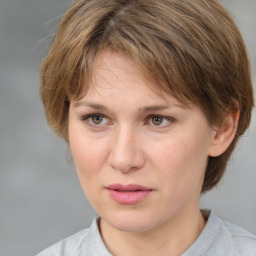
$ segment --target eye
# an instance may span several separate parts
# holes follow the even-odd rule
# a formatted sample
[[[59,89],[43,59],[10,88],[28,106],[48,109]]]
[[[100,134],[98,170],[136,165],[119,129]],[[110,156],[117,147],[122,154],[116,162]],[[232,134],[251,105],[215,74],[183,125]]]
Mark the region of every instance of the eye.
[[[82,119],[82,121],[86,121],[90,126],[102,126],[106,124],[107,122],[107,120],[105,116],[101,114],[91,114],[84,116]]]
[[[154,116],[156,117],[152,117],[151,120],[152,124],[153,124],[157,126],[161,125],[163,122],[163,120],[164,118],[160,116]]]
[[[174,122],[175,121],[171,118],[162,116],[154,115],[155,116],[150,116],[149,119],[149,124],[157,127],[166,127],[170,125],[170,124]]]
[[[91,116],[89,120],[91,120],[92,123],[96,125],[99,125],[103,122],[104,118],[105,117],[98,115],[94,115],[96,116]]]

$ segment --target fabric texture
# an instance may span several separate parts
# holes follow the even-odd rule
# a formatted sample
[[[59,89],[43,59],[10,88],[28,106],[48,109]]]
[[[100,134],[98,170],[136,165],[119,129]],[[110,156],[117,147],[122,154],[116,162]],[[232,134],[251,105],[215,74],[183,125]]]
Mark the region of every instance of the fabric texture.
[[[256,256],[256,237],[242,228],[232,224],[223,221],[217,217],[213,211],[204,211],[204,214],[208,219],[205,227],[195,242],[191,246],[182,256]],[[98,219],[94,219],[90,227],[79,232],[57,243],[35,256],[112,256],[112,255],[105,246],[100,234],[98,226]]]

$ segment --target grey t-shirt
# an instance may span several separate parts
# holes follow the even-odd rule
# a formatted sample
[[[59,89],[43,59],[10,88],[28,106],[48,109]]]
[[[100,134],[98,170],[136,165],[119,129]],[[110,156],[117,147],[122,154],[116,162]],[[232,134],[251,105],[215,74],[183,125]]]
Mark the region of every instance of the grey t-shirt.
[[[213,211],[209,211],[208,214],[203,212],[209,216],[205,227],[195,242],[191,246],[182,256],[256,256],[256,237],[247,231],[235,225],[223,221],[217,217]],[[79,232],[55,244],[37,255],[35,256],[113,256],[107,249],[101,237],[98,226],[98,219],[94,219],[90,227]]]

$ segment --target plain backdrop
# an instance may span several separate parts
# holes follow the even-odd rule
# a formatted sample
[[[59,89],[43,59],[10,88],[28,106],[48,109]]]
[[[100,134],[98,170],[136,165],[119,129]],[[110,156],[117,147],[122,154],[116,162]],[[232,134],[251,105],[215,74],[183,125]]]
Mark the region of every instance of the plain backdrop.
[[[59,20],[59,16],[63,14],[71,1],[65,0],[0,0],[0,256],[31,256],[55,242],[88,226],[95,215],[81,189],[75,172],[67,145],[54,136],[46,124],[44,114],[39,95],[39,66],[49,47],[51,35]],[[255,162],[256,154],[256,114],[254,109],[252,123],[249,130],[241,141],[235,153],[231,159],[225,177],[216,189],[202,197],[201,206],[213,208],[220,217],[243,227],[256,234],[256,166]],[[224,3],[231,12],[243,35],[250,55],[255,81],[256,59],[256,0],[225,0]]]

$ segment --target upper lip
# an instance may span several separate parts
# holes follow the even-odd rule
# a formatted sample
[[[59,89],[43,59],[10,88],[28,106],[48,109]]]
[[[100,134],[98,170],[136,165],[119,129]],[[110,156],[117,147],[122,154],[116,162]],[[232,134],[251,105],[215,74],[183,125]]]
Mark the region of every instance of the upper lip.
[[[113,184],[106,187],[106,188],[111,190],[124,191],[128,192],[131,191],[152,191],[153,189],[139,185],[135,184],[124,185],[120,184]]]

